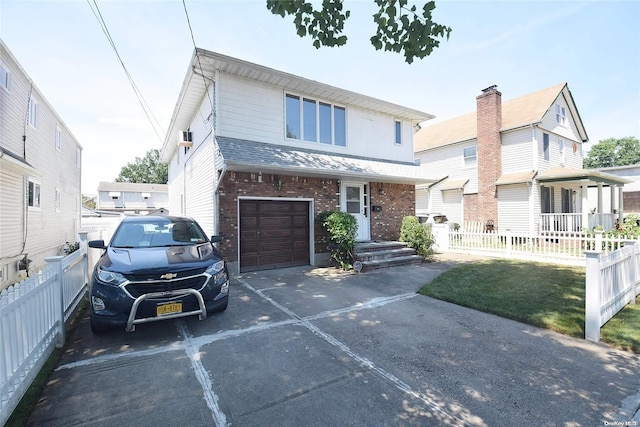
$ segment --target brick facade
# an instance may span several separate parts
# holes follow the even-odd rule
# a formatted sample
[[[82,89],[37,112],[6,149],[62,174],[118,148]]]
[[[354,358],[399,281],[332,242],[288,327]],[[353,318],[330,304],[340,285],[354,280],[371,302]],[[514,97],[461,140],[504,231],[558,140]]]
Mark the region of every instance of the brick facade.
[[[411,215],[415,215],[415,185],[380,183],[372,182],[370,186],[370,192],[371,206],[379,206],[383,209],[377,212],[371,211],[370,217],[371,221],[371,240],[393,241],[398,240],[403,217]]]
[[[225,175],[219,189],[219,232],[224,238],[219,247],[229,260],[238,259],[238,197],[291,198],[314,199],[314,220],[317,220],[318,214],[325,211],[334,211],[339,209],[340,197],[340,185],[338,180],[334,179],[281,175],[263,174],[260,182],[257,174],[253,173],[228,171]],[[370,211],[372,240],[398,240],[400,225],[404,216],[413,215],[415,211],[415,187],[411,185],[380,183],[370,183],[370,206],[379,206],[383,209],[378,212]],[[314,221],[315,242],[312,246],[317,254],[327,252],[328,237],[318,222]]]
[[[502,125],[502,112],[501,93],[493,87],[484,90],[482,94],[477,97],[477,155],[478,190],[475,206],[473,197],[465,198],[465,220],[493,221],[496,228],[498,227],[498,210],[496,182],[502,173],[501,144],[500,129]]]

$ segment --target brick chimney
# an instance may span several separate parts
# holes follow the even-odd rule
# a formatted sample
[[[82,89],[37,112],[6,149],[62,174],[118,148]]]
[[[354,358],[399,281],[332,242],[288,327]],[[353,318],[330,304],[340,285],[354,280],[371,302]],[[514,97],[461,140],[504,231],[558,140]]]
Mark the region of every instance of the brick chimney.
[[[502,173],[501,164],[501,142],[500,129],[502,125],[502,115],[501,94],[495,85],[482,90],[482,94],[477,97],[477,153],[478,175],[478,203],[477,220],[493,221],[496,232],[498,228],[498,203],[496,182]]]

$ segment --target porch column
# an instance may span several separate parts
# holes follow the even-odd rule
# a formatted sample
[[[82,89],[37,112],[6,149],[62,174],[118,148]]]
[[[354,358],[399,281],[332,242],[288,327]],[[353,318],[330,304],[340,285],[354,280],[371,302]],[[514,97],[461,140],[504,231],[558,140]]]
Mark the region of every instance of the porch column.
[[[602,204],[602,183],[598,183],[597,190],[597,213],[600,214],[601,214],[603,210]]]
[[[618,220],[620,224],[623,224],[624,220],[623,210],[624,210],[623,186],[618,186]]]
[[[610,213],[614,213],[614,210],[616,209],[615,198],[616,200],[617,185],[610,185]]]
[[[588,190],[588,185],[583,183],[582,188],[582,204],[581,208],[582,216],[582,228],[590,228],[589,221],[589,213]]]

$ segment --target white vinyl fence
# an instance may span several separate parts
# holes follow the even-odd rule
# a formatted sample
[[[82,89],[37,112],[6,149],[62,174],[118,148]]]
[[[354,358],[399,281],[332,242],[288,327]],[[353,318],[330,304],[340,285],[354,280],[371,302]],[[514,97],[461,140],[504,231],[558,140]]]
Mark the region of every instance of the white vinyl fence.
[[[65,340],[65,322],[71,315],[85,294],[88,281],[87,233],[80,232],[80,249],[66,256],[57,256],[46,258],[48,264],[46,269],[0,292],[0,425],[4,425],[9,417],[55,347],[61,347]]]
[[[483,231],[477,228],[472,231],[463,231],[450,229],[448,224],[433,224],[432,229],[436,242],[436,250],[440,252],[454,252],[469,253],[488,256],[502,257],[551,262],[583,266],[586,251],[597,250],[608,252],[622,247],[624,241],[629,239],[622,237],[605,237],[600,231],[593,234],[562,232],[544,232],[534,235],[524,233]]]
[[[625,241],[623,247],[608,254],[594,251],[587,252],[586,257],[585,325],[585,338],[596,342],[600,341],[600,328],[618,312],[628,304],[635,304],[636,297],[640,292],[640,246],[637,241]]]

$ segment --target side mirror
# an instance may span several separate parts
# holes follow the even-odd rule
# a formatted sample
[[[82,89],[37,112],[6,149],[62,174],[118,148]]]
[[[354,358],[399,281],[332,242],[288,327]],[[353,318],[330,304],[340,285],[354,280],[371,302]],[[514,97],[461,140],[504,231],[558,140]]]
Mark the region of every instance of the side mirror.
[[[211,239],[210,239],[212,243],[218,243],[222,241],[222,236],[217,235],[215,236],[211,236]]]
[[[88,242],[88,246],[92,248],[102,249],[106,249],[105,243],[104,240],[93,240]]]

